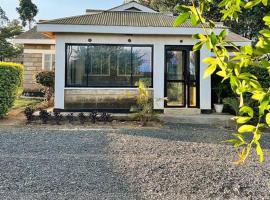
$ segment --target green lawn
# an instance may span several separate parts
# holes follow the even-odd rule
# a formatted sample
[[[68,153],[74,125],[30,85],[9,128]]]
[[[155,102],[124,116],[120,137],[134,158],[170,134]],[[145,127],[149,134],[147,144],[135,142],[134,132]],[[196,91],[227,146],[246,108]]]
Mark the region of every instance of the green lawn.
[[[34,99],[26,99],[20,98],[16,100],[13,107],[12,107],[13,109],[24,108],[28,106],[34,106],[42,102],[42,100]]]

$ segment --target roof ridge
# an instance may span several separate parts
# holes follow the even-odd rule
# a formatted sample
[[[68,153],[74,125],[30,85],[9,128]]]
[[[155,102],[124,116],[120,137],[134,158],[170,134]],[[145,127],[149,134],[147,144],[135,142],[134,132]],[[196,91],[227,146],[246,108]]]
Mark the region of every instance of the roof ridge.
[[[114,7],[107,10],[112,10],[120,7],[126,5],[133,3],[136,3],[140,5],[148,8],[154,11],[157,11],[147,6],[142,4],[135,0],[132,0],[132,1],[125,3],[125,2],[120,5]]]

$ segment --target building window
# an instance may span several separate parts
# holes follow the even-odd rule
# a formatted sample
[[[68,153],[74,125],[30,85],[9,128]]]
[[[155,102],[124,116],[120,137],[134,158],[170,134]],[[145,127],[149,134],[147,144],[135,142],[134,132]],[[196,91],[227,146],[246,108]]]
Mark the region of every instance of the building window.
[[[142,46],[120,45],[105,45],[83,44],[85,45],[77,44],[68,44],[66,47],[66,86],[69,87],[136,87],[136,83],[139,81],[144,81],[148,86],[152,87],[152,46]]]
[[[46,71],[51,71],[55,69],[55,54],[43,54],[43,70]]]

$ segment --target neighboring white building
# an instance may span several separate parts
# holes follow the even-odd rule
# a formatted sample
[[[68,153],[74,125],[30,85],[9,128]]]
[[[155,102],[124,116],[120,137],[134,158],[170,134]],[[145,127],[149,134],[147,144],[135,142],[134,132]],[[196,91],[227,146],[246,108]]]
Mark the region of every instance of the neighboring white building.
[[[205,47],[199,52],[192,52],[192,46],[197,42],[191,36],[196,33],[204,33],[200,27],[194,27],[188,22],[177,28],[173,27],[174,16],[157,12],[136,2],[132,1],[106,11],[100,10],[87,10],[86,15],[57,19],[38,23],[38,31],[54,37],[56,42],[56,63],[55,108],[63,110],[91,110],[96,109],[101,110],[106,109],[129,110],[134,103],[137,92],[136,83],[140,80],[148,82],[153,95],[154,109],[161,110],[172,108],[206,112],[211,111],[211,78],[202,78],[207,65],[201,61],[212,54]],[[234,42],[239,46],[249,44],[250,41],[234,33],[230,33],[227,39]],[[221,23],[215,30],[217,35],[225,28]]]

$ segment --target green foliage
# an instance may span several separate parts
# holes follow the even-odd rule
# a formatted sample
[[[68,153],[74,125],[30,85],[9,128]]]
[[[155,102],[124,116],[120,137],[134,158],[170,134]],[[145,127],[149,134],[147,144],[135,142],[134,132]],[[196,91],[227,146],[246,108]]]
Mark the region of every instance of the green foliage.
[[[156,118],[153,111],[153,103],[151,94],[149,90],[143,81],[139,81],[138,84],[138,95],[136,100],[139,108],[139,112],[137,114],[135,118],[139,119],[141,121],[142,125],[146,125],[148,122],[153,120],[156,119]]]
[[[218,103],[221,104],[222,102],[222,95],[225,89],[226,88],[224,84],[220,83],[215,87],[213,89],[215,92],[218,99]]]
[[[0,118],[4,117],[13,105],[16,99],[19,92],[20,87],[22,86],[23,78],[23,66],[15,63],[1,62],[0,63]]]
[[[50,101],[53,96],[55,83],[55,73],[52,71],[43,71],[36,74],[36,82],[44,87],[45,99],[48,101]]]
[[[0,6],[0,27],[6,22],[8,22],[8,17],[7,17],[5,12]]]
[[[17,20],[14,20],[10,22],[6,21],[8,23],[1,23],[0,21],[0,61],[3,61],[5,57],[6,58],[14,58],[18,56],[18,55],[22,53],[22,48],[23,47],[14,45],[9,41],[13,38],[21,33],[22,33],[22,28]]]
[[[32,4],[32,0],[20,0],[19,7],[16,8],[16,9],[20,16],[20,18],[22,21],[22,25],[25,27],[27,24],[28,21],[29,29],[31,29],[31,25],[34,20],[34,18],[37,14],[38,13],[38,9],[36,5],[33,2]]]
[[[261,163],[264,159],[263,151],[260,145],[260,141],[262,133],[260,129],[269,125],[270,99],[270,93],[269,82],[262,86],[262,81],[256,75],[252,69],[263,69],[264,73],[268,70],[268,79],[270,74],[270,61],[269,57],[270,51],[270,16],[264,16],[263,20],[268,27],[261,31],[256,43],[255,47],[248,45],[238,48],[233,43],[225,41],[226,35],[226,30],[222,31],[218,36],[213,31],[215,24],[203,16],[213,2],[212,0],[202,0],[197,7],[193,1],[191,6],[179,6],[181,13],[178,18],[179,26],[187,20],[193,21],[193,26],[202,25],[205,34],[197,34],[193,36],[200,41],[192,48],[195,52],[204,46],[214,53],[216,57],[207,58],[203,60],[209,66],[205,72],[205,77],[209,76],[215,73],[221,77],[223,82],[229,79],[232,90],[239,99],[239,114],[235,119],[240,126],[234,135],[236,139],[229,140],[236,148],[241,148],[241,152],[238,160],[234,163],[239,164],[244,163],[254,145]],[[267,6],[268,1],[262,0],[245,1],[241,0],[223,0],[218,4],[222,16],[221,20],[235,20],[237,21],[242,10],[251,9],[258,5]],[[233,57],[229,55],[226,46],[231,46],[235,49]],[[250,140],[246,137],[246,133],[252,133],[254,137]],[[246,101],[255,101],[252,107],[246,105]],[[258,116],[254,117],[255,110],[258,110]],[[255,125],[250,123],[254,118],[256,121]],[[184,17],[187,15],[191,16],[188,18]],[[183,13],[187,13],[185,16]]]
[[[235,115],[238,115],[239,113],[239,100],[237,98],[233,97],[226,97],[228,98],[224,98],[223,101],[224,104],[229,106],[234,112]]]
[[[43,71],[36,74],[36,81],[39,85],[40,84],[45,87],[49,87],[54,88],[55,77],[55,73],[52,71]]]

